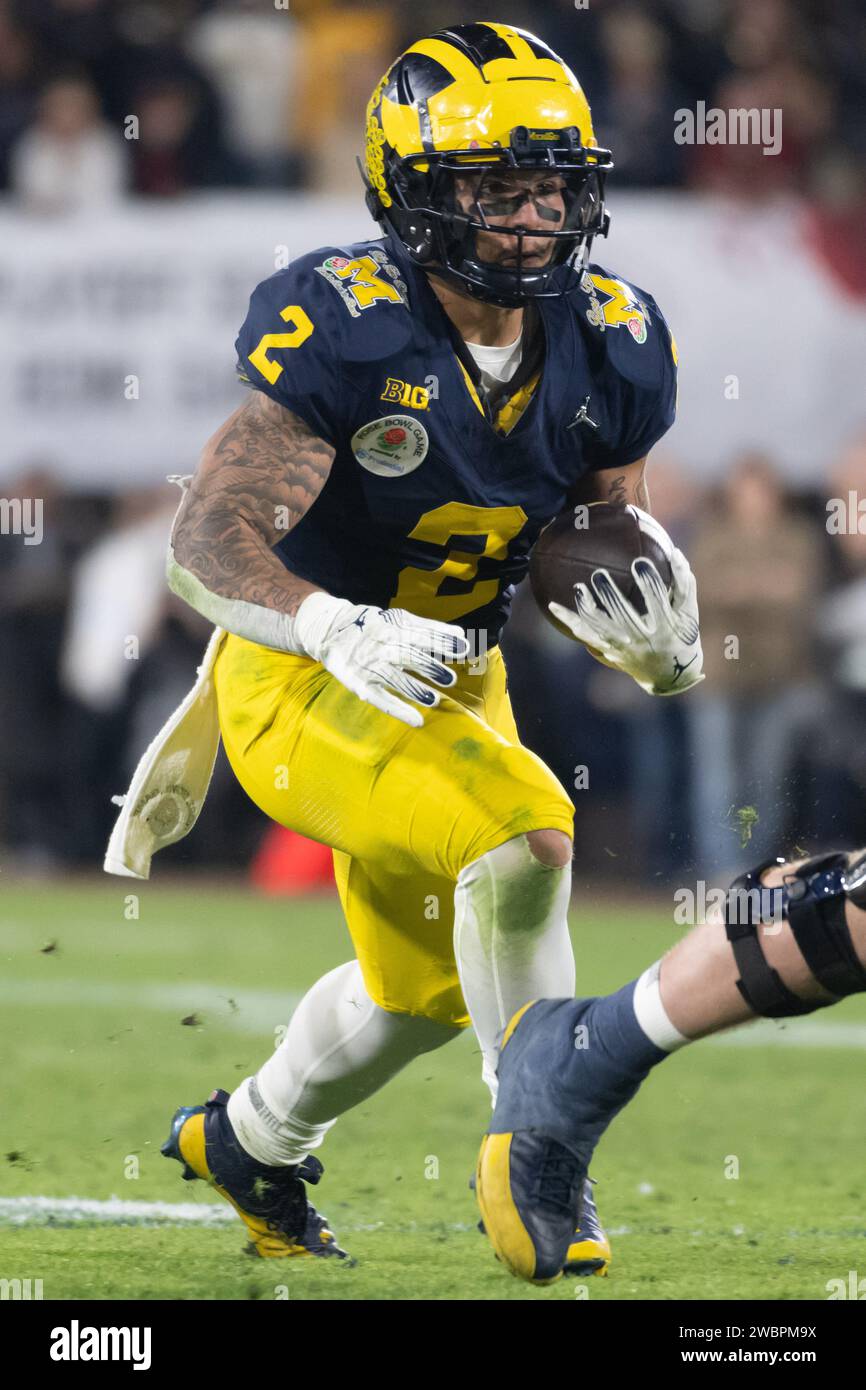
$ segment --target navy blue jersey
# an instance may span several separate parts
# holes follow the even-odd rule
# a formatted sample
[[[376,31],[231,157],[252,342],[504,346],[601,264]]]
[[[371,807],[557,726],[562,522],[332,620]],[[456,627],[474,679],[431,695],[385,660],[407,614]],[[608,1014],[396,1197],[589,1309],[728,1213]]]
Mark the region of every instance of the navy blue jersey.
[[[566,506],[570,489],[587,471],[623,467],[643,456],[674,422],[676,387],[675,348],[664,320],[651,297],[593,265],[584,277],[581,290],[566,298],[542,300],[527,315],[530,337],[518,375],[485,400],[477,368],[425,277],[393,241],[387,238],[309,253],[258,286],[236,343],[241,378],[295,413],[336,450],[329,479],[310,510],[275,549],[290,570],[343,599],[384,607],[396,607],[463,626],[480,647],[497,643],[517,583],[526,575],[530,550],[544,526]]]

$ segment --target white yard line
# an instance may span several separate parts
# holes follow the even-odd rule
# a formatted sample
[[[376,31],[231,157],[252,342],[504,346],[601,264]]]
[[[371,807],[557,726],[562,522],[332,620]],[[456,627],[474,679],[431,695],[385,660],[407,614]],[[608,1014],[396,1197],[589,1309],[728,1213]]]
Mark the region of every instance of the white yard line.
[[[83,1225],[174,1226],[221,1226],[238,1220],[234,1210],[222,1204],[184,1202],[180,1203],[123,1200],[116,1197],[100,1200],[75,1197],[57,1198],[42,1196],[22,1196],[13,1198],[0,1198],[0,1226],[38,1226],[67,1227]]]
[[[100,1200],[76,1197],[56,1198],[41,1196],[22,1196],[13,1198],[0,1198],[0,1227],[41,1227],[60,1228],[102,1226],[171,1227],[219,1227],[235,1223],[239,1220],[234,1211],[224,1204],[183,1202],[179,1203],[123,1200],[116,1197]],[[341,1222],[341,1230],[369,1232],[383,1228],[386,1223],[380,1222],[345,1227]],[[449,1223],[448,1229],[457,1232],[475,1229],[475,1222]]]

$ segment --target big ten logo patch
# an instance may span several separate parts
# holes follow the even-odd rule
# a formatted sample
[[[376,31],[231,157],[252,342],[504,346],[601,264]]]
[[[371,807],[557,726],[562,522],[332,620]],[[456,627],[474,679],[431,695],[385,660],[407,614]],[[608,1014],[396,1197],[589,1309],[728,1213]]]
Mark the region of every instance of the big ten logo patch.
[[[397,378],[389,377],[379,399],[398,403],[404,408],[409,408],[421,411],[428,410],[431,398],[431,392],[427,386],[416,386]]]

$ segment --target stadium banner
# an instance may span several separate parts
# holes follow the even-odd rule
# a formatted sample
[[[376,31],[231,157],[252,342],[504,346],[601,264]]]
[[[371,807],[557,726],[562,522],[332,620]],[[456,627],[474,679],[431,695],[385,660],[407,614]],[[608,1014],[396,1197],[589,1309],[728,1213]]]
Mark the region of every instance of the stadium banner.
[[[0,209],[0,408],[4,424],[0,479],[7,484],[27,468],[47,468],[71,487],[117,489],[158,483],[168,474],[192,471],[203,443],[244,396],[234,376],[234,341],[254,285],[291,260],[321,245],[337,246],[375,234],[359,192],[345,200],[251,194],[209,195],[169,203],[127,202],[111,213],[67,219],[34,218],[7,205]],[[717,477],[740,450],[766,449],[793,484],[819,483],[841,447],[866,424],[861,375],[866,353],[866,301],[853,295],[810,248],[808,212],[795,203],[774,204],[762,210],[679,194],[616,196],[611,237],[594,248],[601,265],[654,295],[674,331],[680,355],[680,416],[664,446],[699,477]]]

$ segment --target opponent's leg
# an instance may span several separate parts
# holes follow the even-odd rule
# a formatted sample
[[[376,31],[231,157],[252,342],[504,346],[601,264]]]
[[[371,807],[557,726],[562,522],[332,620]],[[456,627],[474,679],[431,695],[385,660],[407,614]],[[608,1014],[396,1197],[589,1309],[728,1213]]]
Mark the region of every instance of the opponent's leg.
[[[810,1012],[866,988],[866,898],[860,869],[846,867],[847,856],[833,855],[797,864],[767,866],[737,881],[729,894],[725,923],[698,928],[665,958],[615,994],[600,999],[544,1000],[527,1006],[511,1020],[503,1040],[498,1071],[500,1087],[495,1114],[479,1157],[478,1192],[483,1218],[499,1255],[514,1272],[540,1283],[559,1277],[569,1242],[569,1206],[579,1192],[594,1148],[613,1118],[633,1096],[651,1068],[684,1043],[758,1016],[785,1017]]]
[[[273,1165],[299,1163],[320,1144],[339,1116],[366,1099],[417,1056],[443,1045],[462,1031],[427,1018],[389,1012],[376,1005],[367,992],[359,963],[353,960],[329,972],[308,991],[293,1014],[284,1040],[254,1076],[241,1083],[229,1099],[228,1114],[236,1135],[246,1151],[261,1162]]]
[[[698,926],[649,971],[658,974],[658,1002],[674,1028],[689,1042],[761,1015],[785,1017],[833,1004],[844,993],[858,992],[844,986],[856,982],[856,962],[866,962],[866,912],[838,887],[826,896],[823,907],[809,903],[803,880],[792,877],[810,865],[837,860],[836,872],[841,873],[847,856],[827,855],[816,861],[776,862],[738,880],[728,895],[727,922]],[[835,994],[821,980],[821,957],[837,938],[842,952],[842,975],[827,977],[827,985],[839,984]],[[787,904],[780,894],[760,890],[782,890],[786,882],[801,894]],[[866,989],[865,973],[857,989]],[[823,922],[824,916],[839,920]]]

